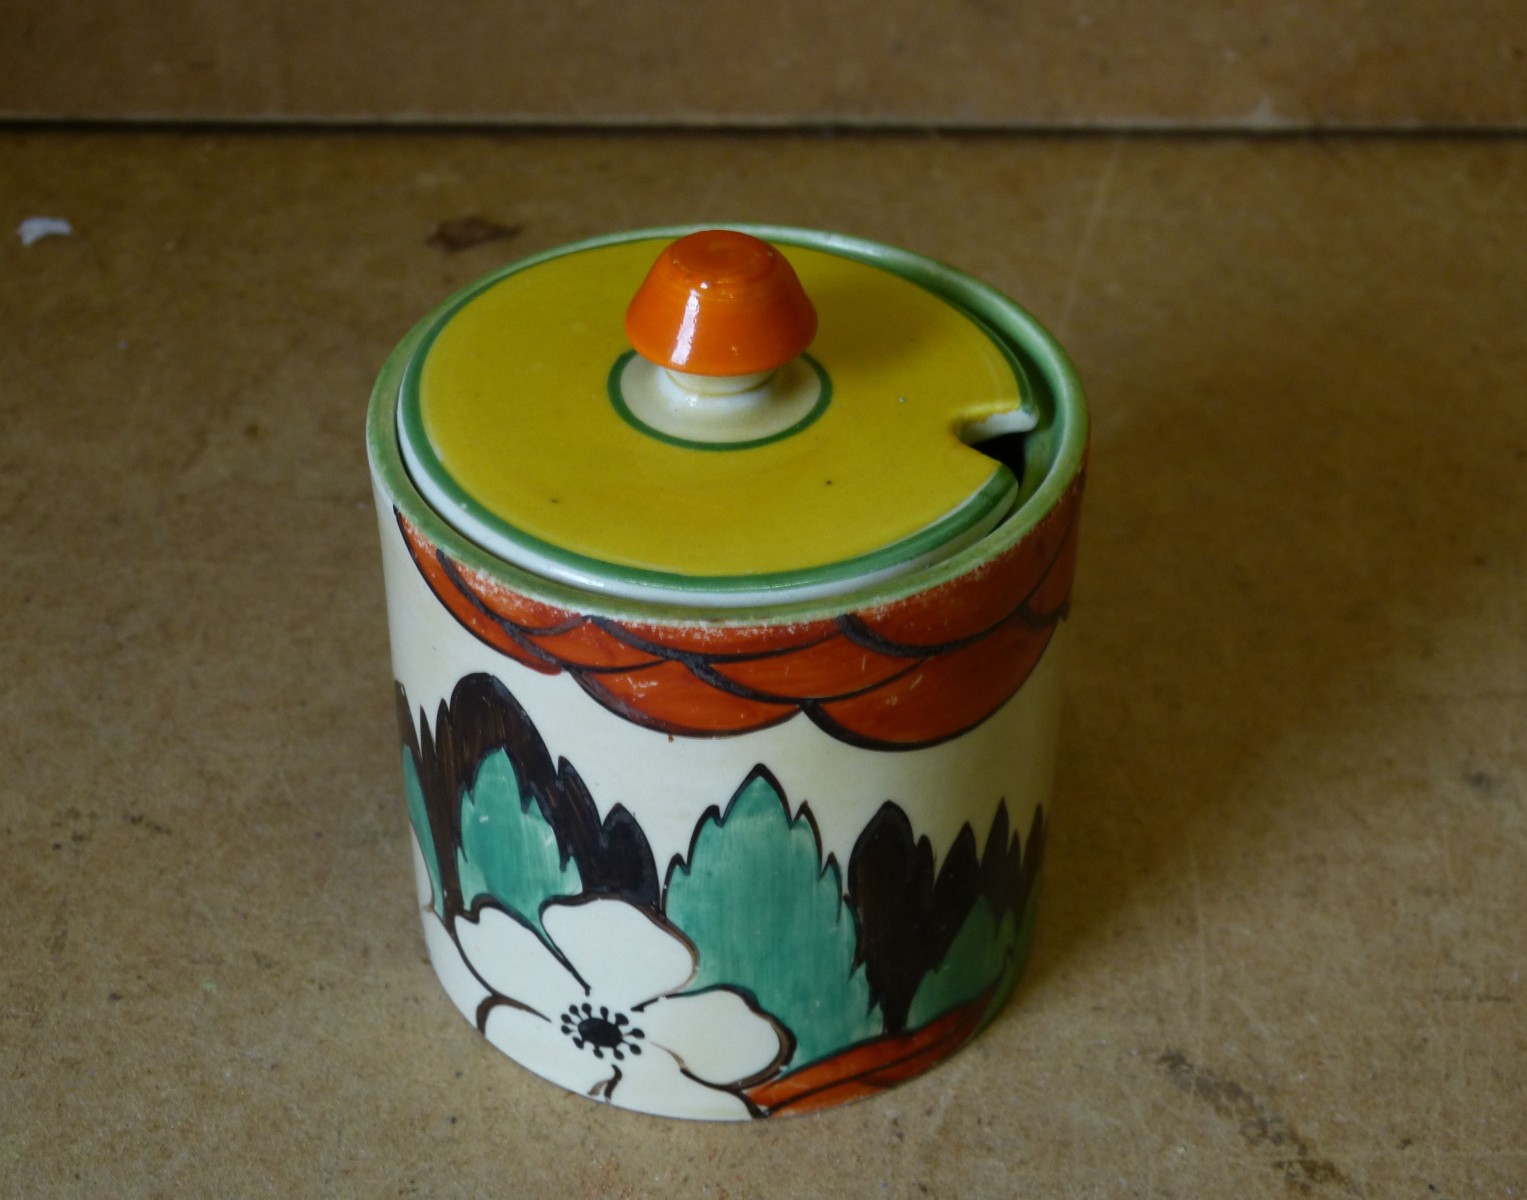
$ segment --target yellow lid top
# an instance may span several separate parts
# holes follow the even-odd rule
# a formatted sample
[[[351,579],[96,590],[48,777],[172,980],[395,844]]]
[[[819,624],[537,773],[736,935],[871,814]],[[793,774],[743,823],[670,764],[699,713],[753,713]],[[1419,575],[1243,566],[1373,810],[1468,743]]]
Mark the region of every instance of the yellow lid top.
[[[628,304],[670,239],[639,236],[548,256],[491,278],[444,312],[405,372],[398,431],[411,476],[440,515],[486,549],[537,572],[614,593],[728,603],[830,594],[934,561],[991,529],[1013,505],[1018,483],[1011,470],[961,441],[962,430],[1020,409],[1022,369],[1014,355],[986,326],[947,299],[882,263],[809,245],[785,244],[785,251],[819,317],[812,348],[769,380],[735,379],[713,392],[706,381],[670,373],[633,355],[623,327]]]

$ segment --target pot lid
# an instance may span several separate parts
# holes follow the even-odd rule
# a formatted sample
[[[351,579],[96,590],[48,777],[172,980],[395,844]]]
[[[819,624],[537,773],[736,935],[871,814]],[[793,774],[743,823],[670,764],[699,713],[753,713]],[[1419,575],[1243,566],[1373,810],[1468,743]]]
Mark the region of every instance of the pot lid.
[[[422,495],[448,524],[498,557],[560,582],[626,597],[728,607],[820,598],[914,571],[972,544],[1004,519],[1017,501],[1020,482],[1012,469],[969,443],[1034,425],[1023,366],[1009,343],[915,268],[927,261],[867,243],[791,230],[769,230],[774,245],[737,230],[700,230],[684,236],[625,235],[560,250],[511,266],[469,289],[433,315],[399,385],[398,431],[403,460]]]

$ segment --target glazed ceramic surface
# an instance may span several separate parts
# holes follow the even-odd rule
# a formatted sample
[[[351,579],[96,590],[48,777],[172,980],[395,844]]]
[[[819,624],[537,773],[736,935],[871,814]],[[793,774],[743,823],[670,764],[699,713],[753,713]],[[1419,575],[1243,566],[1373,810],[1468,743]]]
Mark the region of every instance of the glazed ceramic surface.
[[[428,953],[453,1003],[496,1046],[546,1079],[605,1102],[664,1115],[725,1120],[805,1112],[875,1093],[934,1065],[976,1034],[1013,990],[1033,933],[1058,711],[1058,644],[1071,586],[1087,434],[1080,390],[1065,356],[1022,310],[966,277],[917,257],[851,239],[774,228],[757,231],[787,253],[821,316],[818,336],[786,382],[807,388],[798,416],[771,435],[723,437],[724,451],[650,428],[621,409],[631,360],[620,319],[648,264],[682,229],[605,238],[509,268],[440,307],[414,330],[388,361],[374,395],[367,434],[379,509],[407,802]],[[495,390],[505,378],[516,401],[472,414],[432,409],[432,398]],[[600,423],[569,432],[563,407],[525,398],[574,396]],[[993,419],[1006,447],[993,459],[961,443]],[[685,502],[663,500],[679,475]],[[535,361],[554,364],[537,391]]]

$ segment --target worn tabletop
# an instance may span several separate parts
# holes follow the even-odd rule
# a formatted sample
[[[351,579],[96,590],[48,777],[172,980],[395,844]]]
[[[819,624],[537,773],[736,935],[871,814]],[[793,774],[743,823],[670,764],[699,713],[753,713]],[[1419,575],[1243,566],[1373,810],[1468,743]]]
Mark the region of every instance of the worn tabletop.
[[[1527,1195],[1527,143],[1509,139],[1312,139],[74,134],[0,136],[0,756],[9,774],[0,799],[0,1194],[20,1196],[689,1196],[1467,1197]],[[360,427],[371,381],[388,349],[435,300],[506,260],[599,231],[686,221],[772,221],[845,230],[933,255],[989,279],[1045,320],[1080,363],[1095,417],[1052,833],[1035,958],[1012,1004],[984,1036],[941,1068],[884,1097],[817,1116],[733,1128],[662,1122],[566,1096],[491,1051],[452,1008],[428,968],[413,902],[378,554]],[[24,246],[13,230],[28,216],[67,218],[73,231]]]

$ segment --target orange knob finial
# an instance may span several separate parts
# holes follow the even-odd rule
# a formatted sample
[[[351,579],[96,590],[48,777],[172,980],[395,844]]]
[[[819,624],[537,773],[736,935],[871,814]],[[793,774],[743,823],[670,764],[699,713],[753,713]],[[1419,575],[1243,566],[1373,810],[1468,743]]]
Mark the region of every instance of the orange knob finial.
[[[685,236],[668,246],[658,258],[628,307],[625,322],[626,335],[637,352],[657,365],[692,374],[730,377],[774,370],[804,351],[816,333],[817,317],[793,269],[777,248],[757,238],[732,230],[707,230]]]

